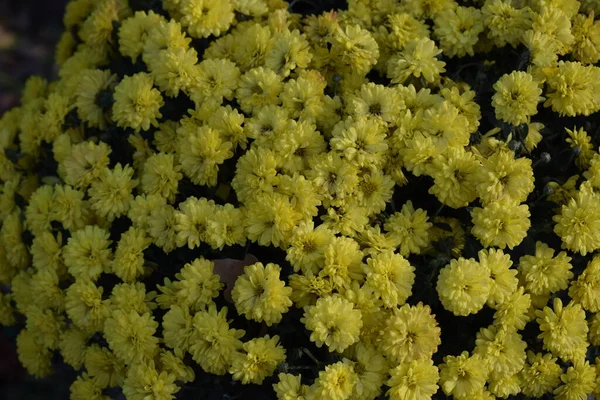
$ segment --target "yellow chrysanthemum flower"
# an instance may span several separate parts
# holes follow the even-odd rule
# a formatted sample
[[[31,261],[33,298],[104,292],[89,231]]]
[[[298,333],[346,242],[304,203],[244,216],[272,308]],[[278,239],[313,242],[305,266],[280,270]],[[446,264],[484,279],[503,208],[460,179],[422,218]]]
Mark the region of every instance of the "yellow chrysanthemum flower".
[[[493,283],[490,276],[491,272],[486,266],[472,259],[465,259],[461,257],[458,260],[454,259],[440,271],[436,287],[438,295],[444,307],[456,315],[463,316],[478,312],[488,300]]]
[[[132,76],[126,76],[120,83],[116,85],[114,93],[113,117],[118,126],[126,128],[131,128],[138,132],[141,130],[148,131],[151,125],[157,128],[158,124],[158,119],[162,117],[160,109],[164,104],[161,94],[157,89],[153,88],[153,80],[147,73],[139,73]]]
[[[546,307],[542,310],[536,310],[537,321],[540,327],[541,333],[538,337],[543,339],[545,349],[549,350],[559,357],[564,360],[574,360],[580,357],[584,357],[588,345],[587,338],[588,328],[585,318],[585,313],[579,304],[572,302],[564,307],[562,301],[558,298],[554,298],[553,308]]]
[[[272,375],[279,364],[285,361],[285,349],[278,343],[280,338],[276,335],[271,338],[268,334],[267,336],[253,339],[243,344],[241,351],[234,353],[231,366],[229,372],[233,375],[233,379],[241,381],[244,384],[252,383],[257,384],[261,384],[267,376]]]
[[[238,313],[245,315],[249,319],[255,320],[259,322],[265,322],[268,326],[280,322],[284,313],[287,312],[292,303],[290,297],[292,290],[290,287],[286,286],[284,281],[280,280],[280,266],[269,262],[265,267],[262,263],[255,263],[255,264],[245,267],[244,274],[237,278],[232,291],[232,297]]]
[[[315,305],[306,307],[304,316],[301,320],[309,331],[311,331],[311,341],[314,341],[319,348],[325,344],[332,351],[336,351],[340,352],[359,340],[360,330],[363,324],[360,311],[354,308],[352,303],[338,295],[333,295],[318,299]]]

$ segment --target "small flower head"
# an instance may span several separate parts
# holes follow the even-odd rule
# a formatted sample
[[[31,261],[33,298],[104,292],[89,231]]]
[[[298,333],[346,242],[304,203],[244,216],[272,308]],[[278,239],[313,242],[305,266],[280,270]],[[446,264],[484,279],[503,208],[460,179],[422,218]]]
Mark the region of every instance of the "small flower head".
[[[131,128],[138,132],[141,130],[147,131],[151,126],[158,127],[158,119],[162,117],[159,109],[165,104],[159,91],[153,87],[153,80],[147,73],[139,73],[135,75],[125,77],[115,88],[113,110],[113,116],[118,126],[126,128]]]
[[[463,316],[478,312],[488,300],[490,291],[493,283],[490,277],[490,270],[473,259],[465,259],[461,257],[457,260],[453,259],[450,264],[443,268],[439,275],[436,288],[440,299],[445,308],[456,315]]]
[[[269,326],[280,321],[283,315],[292,304],[290,297],[292,289],[286,285],[279,277],[280,271],[280,267],[275,264],[269,263],[265,266],[261,263],[256,263],[245,268],[245,272],[236,281],[232,293],[232,297],[236,306],[238,313],[243,314],[248,318],[260,322],[264,321]]]
[[[342,351],[354,343],[358,341],[361,327],[363,323],[360,311],[354,308],[352,303],[340,296],[327,296],[317,300],[316,304],[305,308],[304,316],[301,320],[309,331],[311,331],[311,341],[314,341],[320,348],[324,343],[332,351]]]

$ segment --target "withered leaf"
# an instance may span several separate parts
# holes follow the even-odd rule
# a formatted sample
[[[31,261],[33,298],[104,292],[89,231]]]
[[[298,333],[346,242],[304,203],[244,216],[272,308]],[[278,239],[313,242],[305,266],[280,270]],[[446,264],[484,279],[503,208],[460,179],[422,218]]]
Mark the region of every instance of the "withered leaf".
[[[259,261],[253,254],[246,254],[245,259],[241,260],[229,258],[213,260],[215,274],[219,275],[221,282],[225,283],[224,296],[227,302],[233,303],[231,292],[236,280],[244,271],[245,266],[252,265]]]

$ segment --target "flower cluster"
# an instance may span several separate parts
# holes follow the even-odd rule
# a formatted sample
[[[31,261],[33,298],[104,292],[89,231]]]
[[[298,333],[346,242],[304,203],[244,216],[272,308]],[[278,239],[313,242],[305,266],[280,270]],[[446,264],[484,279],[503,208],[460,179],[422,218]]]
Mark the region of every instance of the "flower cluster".
[[[459,400],[551,396],[563,400],[600,396],[600,264],[600,27],[598,2],[590,0],[479,0],[468,2],[449,0],[348,0],[346,9],[319,13],[295,12],[303,1],[263,0],[70,0],[63,20],[66,28],[56,51],[58,80],[29,79],[20,106],[0,117],[0,325],[19,325],[17,344],[20,362],[36,377],[51,375],[56,356],[79,372],[70,389],[72,400],[103,400],[122,393],[128,400],[169,400],[186,391],[199,398],[235,398],[250,384],[259,385],[279,399],[358,399],[427,400],[439,392]]]

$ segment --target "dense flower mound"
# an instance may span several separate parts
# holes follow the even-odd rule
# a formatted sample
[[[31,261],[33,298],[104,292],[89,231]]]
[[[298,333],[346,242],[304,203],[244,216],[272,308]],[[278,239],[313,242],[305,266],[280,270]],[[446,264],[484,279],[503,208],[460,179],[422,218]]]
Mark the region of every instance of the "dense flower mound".
[[[58,79],[29,78],[20,105],[0,118],[0,325],[18,325],[17,348],[22,365],[35,377],[51,375],[57,363],[66,363],[77,373],[70,389],[72,399],[166,400],[176,398],[260,398],[329,400],[390,398],[394,400],[526,398],[539,397],[573,400],[600,395],[600,71],[600,2],[593,0],[349,0],[343,10],[317,10],[320,1],[246,0],[71,0],[64,16],[65,31],[56,50]]]

